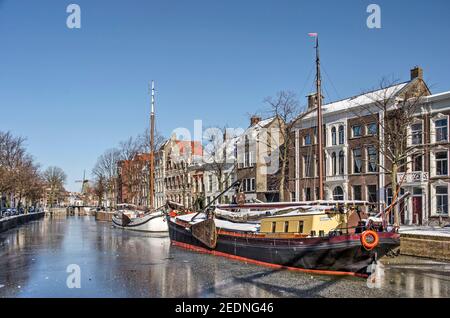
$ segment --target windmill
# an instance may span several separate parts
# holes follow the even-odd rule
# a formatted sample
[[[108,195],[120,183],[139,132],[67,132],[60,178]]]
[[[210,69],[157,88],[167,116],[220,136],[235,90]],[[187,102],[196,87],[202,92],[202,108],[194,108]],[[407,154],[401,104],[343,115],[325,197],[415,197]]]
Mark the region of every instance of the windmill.
[[[84,169],[83,175],[83,179],[81,180],[76,180],[75,183],[81,183],[81,189],[80,193],[83,195],[87,194],[88,186],[90,180],[86,179],[85,175],[85,171]]]

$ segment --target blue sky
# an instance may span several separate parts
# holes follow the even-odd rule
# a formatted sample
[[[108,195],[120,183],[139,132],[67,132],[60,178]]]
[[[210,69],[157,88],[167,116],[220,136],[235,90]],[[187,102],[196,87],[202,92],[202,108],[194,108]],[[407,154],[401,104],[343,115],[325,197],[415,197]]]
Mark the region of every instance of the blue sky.
[[[101,1],[97,0],[43,1],[0,0],[0,130],[11,130],[14,134],[27,137],[28,149],[43,166],[58,165],[68,173],[67,189],[78,190],[79,186],[73,181],[81,178],[85,168],[89,173],[101,153],[126,138],[143,132],[148,125],[149,98],[148,83],[153,78],[157,83],[157,128],[167,137],[175,127],[193,128],[194,119],[202,119],[205,127],[214,126],[247,127],[248,115],[264,108],[262,100],[280,90],[293,90],[305,102],[304,96],[313,89],[312,69],[314,61],[313,43],[307,32],[319,32],[321,41],[321,52],[327,101],[339,99],[375,87],[383,76],[392,76],[400,80],[408,80],[410,67],[420,64],[424,69],[426,79],[434,92],[450,91],[450,22],[444,18],[450,9],[448,0],[422,1],[372,1],[198,0]],[[366,27],[366,8],[371,2],[381,5],[382,29],[373,30]],[[75,30],[66,28],[66,6],[75,2],[81,6],[81,29]]]

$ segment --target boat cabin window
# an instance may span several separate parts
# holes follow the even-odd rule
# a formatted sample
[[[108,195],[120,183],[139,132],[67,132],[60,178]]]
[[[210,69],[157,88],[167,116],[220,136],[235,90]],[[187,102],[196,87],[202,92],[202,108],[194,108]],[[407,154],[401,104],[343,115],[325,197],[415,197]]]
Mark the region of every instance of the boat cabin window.
[[[314,231],[311,231],[310,235],[313,237],[317,236],[316,235],[316,231],[312,230]]]
[[[275,233],[276,231],[276,222],[272,222],[272,233]]]
[[[298,231],[296,232],[300,233],[303,233],[303,229],[304,223],[303,221],[299,221],[298,224]]]
[[[289,223],[290,222],[286,221],[284,223],[284,232],[287,233],[289,232]]]

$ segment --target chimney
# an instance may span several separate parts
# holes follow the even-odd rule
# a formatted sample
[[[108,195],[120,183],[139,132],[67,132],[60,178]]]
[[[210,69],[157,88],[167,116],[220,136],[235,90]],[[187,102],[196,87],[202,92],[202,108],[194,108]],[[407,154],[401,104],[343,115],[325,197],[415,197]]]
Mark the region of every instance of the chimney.
[[[410,71],[411,77],[411,81],[417,78],[422,79],[423,79],[423,69],[421,67],[417,66],[416,66]]]
[[[250,120],[250,126],[253,126],[257,124],[261,121],[261,117],[254,115],[253,115]]]
[[[317,93],[313,93],[307,96],[308,100],[308,110],[309,110],[313,109],[317,107]],[[323,95],[322,97],[322,105],[323,103]]]

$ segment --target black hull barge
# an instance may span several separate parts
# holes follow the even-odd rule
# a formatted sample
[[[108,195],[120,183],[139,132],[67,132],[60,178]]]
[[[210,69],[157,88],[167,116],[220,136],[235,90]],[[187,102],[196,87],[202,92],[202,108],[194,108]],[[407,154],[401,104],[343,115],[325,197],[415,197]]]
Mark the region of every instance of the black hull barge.
[[[283,237],[273,237],[269,234],[253,233],[218,228],[216,246],[212,249],[193,236],[189,223],[175,218],[168,218],[169,232],[170,238],[173,245],[197,251],[230,258],[274,268],[295,270],[321,274],[348,275],[354,276],[367,277],[367,267],[377,259],[385,255],[390,251],[399,246],[400,242],[400,237],[398,233],[390,232],[378,232],[378,245],[370,251],[362,245],[361,234],[350,234],[322,237],[298,237],[294,235]]]

